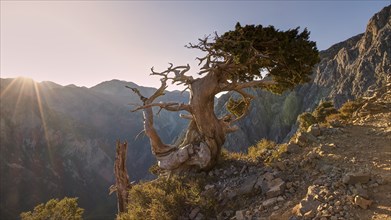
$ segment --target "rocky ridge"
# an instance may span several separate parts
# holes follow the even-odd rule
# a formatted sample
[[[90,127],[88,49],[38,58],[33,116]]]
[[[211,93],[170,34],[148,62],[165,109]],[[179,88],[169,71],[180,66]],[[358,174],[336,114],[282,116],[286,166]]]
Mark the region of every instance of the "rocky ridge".
[[[263,219],[317,219],[322,220],[353,219],[390,219],[391,215],[391,123],[391,79],[388,84],[380,89],[373,91],[370,96],[364,97],[360,108],[353,113],[353,118],[347,123],[336,123],[332,125],[315,125],[310,127],[307,132],[298,132],[287,145],[279,145],[278,149],[271,149],[267,151],[280,151],[279,158],[269,163],[263,163],[267,158],[259,158],[259,162],[253,163],[239,160],[234,162],[230,162],[205,174],[217,180],[206,184],[202,194],[217,198],[218,204],[218,216],[205,216],[199,208],[193,208],[186,219],[234,219],[238,220]],[[265,152],[265,157],[271,153]]]

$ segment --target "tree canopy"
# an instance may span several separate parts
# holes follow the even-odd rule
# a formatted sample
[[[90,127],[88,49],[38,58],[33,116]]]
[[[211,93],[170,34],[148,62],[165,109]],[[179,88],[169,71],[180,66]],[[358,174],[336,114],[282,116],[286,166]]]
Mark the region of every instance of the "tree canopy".
[[[305,28],[300,34],[299,27],[285,31],[280,31],[272,26],[264,27],[261,25],[246,25],[244,27],[237,23],[234,30],[229,31],[220,36],[216,32],[214,38],[207,37],[199,40],[198,45],[189,44],[188,48],[196,48],[208,53],[205,57],[199,59],[204,65],[201,70],[209,68],[211,64],[214,67],[226,68],[222,73],[227,75],[226,80],[239,83],[247,82],[261,79],[265,77],[271,77],[276,84],[267,88],[270,90],[280,93],[285,90],[294,88],[297,84],[309,82],[312,68],[319,60],[318,52],[315,42],[309,40],[310,32]]]

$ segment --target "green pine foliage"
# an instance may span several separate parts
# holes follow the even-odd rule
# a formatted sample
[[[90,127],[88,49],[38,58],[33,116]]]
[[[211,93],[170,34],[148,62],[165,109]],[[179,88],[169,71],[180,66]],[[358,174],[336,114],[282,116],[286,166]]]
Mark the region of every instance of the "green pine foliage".
[[[61,200],[55,199],[50,199],[47,203],[36,206],[33,211],[24,212],[20,214],[21,220],[56,220],[60,219],[75,220],[81,220],[84,212],[84,209],[78,207],[77,198],[68,198],[66,197]]]
[[[298,84],[308,82],[314,65],[319,62],[319,57],[315,42],[309,40],[309,36],[310,32],[306,29],[300,32],[299,27],[285,31],[278,30],[272,26],[264,27],[261,25],[251,25],[241,26],[238,22],[234,30],[226,32],[222,36],[218,37],[213,45],[216,56],[227,53],[234,55],[234,63],[244,65],[241,69],[230,74],[228,79],[232,81],[244,82],[251,81],[256,77],[262,78],[264,72],[279,84],[266,88],[274,92],[280,93],[285,90],[294,88]]]

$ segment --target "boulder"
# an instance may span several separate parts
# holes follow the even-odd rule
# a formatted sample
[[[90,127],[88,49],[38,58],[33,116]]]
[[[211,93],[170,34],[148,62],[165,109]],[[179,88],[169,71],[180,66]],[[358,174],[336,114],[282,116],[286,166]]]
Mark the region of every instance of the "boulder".
[[[362,172],[350,172],[345,175],[342,180],[344,184],[349,184],[353,185],[359,183],[365,183],[369,182],[369,181],[371,177],[370,173]]]
[[[318,197],[317,192],[318,194],[318,190],[315,185],[308,187],[307,193],[304,199],[300,201],[300,203],[294,207],[293,211],[292,209],[293,214],[295,214],[299,216],[305,216],[311,218],[311,216],[315,213],[316,213],[318,206],[322,203],[319,201],[315,199]]]
[[[266,196],[267,198],[271,198],[276,197],[282,194],[284,194],[283,193],[285,189],[285,183],[282,179],[278,178],[275,179],[267,183],[268,187],[268,190],[266,192]]]
[[[236,193],[238,196],[243,195],[251,193],[254,189],[255,184],[256,184],[258,179],[258,175],[253,175],[248,177],[247,177],[243,183],[237,188]]]

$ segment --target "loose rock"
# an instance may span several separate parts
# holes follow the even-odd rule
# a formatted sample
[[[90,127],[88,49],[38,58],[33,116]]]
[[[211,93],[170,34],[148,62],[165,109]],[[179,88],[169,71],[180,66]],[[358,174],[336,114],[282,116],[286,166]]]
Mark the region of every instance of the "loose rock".
[[[373,201],[372,200],[368,200],[363,198],[360,196],[355,196],[354,201],[355,204],[364,209],[368,209],[368,208],[372,203]]]
[[[276,198],[271,198],[264,201],[263,200],[262,206],[266,208],[271,206],[275,204],[277,202],[277,198],[275,197]]]

